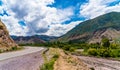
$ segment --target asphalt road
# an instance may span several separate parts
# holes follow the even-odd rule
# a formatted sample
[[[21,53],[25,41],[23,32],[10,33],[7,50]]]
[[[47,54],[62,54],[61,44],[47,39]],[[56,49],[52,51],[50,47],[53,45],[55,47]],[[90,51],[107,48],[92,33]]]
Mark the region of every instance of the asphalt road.
[[[9,52],[5,53],[1,53],[0,56],[0,70],[39,70],[39,65],[40,67],[43,63],[44,62],[41,53],[42,55],[42,50],[44,50],[44,48],[40,47],[31,47],[27,46],[26,48],[25,46],[25,49],[17,51]]]

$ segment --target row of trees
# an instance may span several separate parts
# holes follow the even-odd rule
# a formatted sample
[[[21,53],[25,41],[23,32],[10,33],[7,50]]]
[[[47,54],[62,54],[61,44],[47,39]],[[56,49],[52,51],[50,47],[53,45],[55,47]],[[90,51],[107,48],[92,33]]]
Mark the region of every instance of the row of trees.
[[[118,44],[114,43],[110,43],[109,39],[107,38],[103,38],[101,41],[101,43],[90,44],[82,42],[83,43],[72,43],[71,41],[69,42],[63,42],[65,43],[57,41],[55,42],[49,42],[42,44],[28,44],[26,45],[38,46],[53,47],[59,48],[63,49],[67,51],[71,51],[72,52],[76,50],[74,49],[84,49],[84,52],[86,52],[90,55],[96,56],[107,57],[119,57],[120,56],[119,52],[120,54],[120,50],[118,49],[120,49]],[[119,50],[116,50],[117,49]]]
[[[104,38],[101,40],[101,44],[97,45],[97,48],[93,46],[89,47],[87,50],[88,54],[90,55],[104,57],[120,57],[120,54],[119,45],[118,45],[114,43],[110,43],[109,39],[108,38]],[[96,45],[95,43],[94,45]]]

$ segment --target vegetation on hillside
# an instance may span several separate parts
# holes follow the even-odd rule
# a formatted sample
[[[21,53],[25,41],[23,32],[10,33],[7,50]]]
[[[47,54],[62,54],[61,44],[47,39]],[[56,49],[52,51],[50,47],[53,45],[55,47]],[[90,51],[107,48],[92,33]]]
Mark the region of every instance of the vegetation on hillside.
[[[81,41],[85,42],[89,40],[90,38],[91,40],[91,38],[94,34],[94,32],[99,30],[104,29],[112,28],[118,30],[120,30],[120,20],[119,16],[120,18],[120,13],[118,12],[110,12],[112,13],[108,13],[100,16],[93,19],[88,20],[81,23],[71,30],[64,35],[59,38],[60,41],[62,41],[66,42],[72,40],[75,42],[80,42]]]

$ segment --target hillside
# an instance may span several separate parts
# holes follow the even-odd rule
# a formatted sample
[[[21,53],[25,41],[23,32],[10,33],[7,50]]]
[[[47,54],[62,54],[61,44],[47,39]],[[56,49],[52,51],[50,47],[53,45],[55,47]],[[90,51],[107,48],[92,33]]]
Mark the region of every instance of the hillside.
[[[102,37],[107,37],[111,39],[111,40],[116,39],[118,39],[120,36],[120,12],[110,12],[112,13],[108,13],[100,16],[93,19],[89,20],[86,21],[81,23],[71,30],[64,35],[59,38],[59,41],[63,41],[65,42],[69,41],[78,42],[87,42],[85,41],[90,42],[98,42],[100,41]]]
[[[14,41],[13,41],[9,35],[9,33],[5,25],[4,26],[4,22],[3,24],[1,20],[0,21],[0,50],[12,49],[10,48],[14,47],[17,47],[17,43],[16,45]]]

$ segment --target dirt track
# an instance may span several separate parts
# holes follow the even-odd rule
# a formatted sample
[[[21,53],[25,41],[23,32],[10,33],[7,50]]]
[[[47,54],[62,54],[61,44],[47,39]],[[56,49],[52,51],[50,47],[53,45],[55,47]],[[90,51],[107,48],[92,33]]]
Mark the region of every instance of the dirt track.
[[[36,46],[36,48],[30,48],[32,47],[29,48],[28,46],[28,49],[20,51],[12,52],[9,52],[12,53],[11,56],[12,58],[5,59],[6,57],[3,59],[5,60],[0,60],[0,70],[39,70],[39,66],[43,64],[43,59],[41,53],[43,49],[39,49],[41,48],[39,46],[38,50]],[[22,51],[27,52],[25,54],[21,52],[24,52]],[[8,53],[7,53],[6,52],[6,56],[9,56],[7,54],[8,54],[10,54]],[[35,50],[37,49],[37,51]],[[19,52],[19,54],[17,53]],[[16,56],[18,57],[15,57]]]
[[[108,60],[109,59],[98,58],[92,57],[82,56],[78,56],[80,59],[90,67],[92,67],[96,70],[120,70],[120,61]]]

